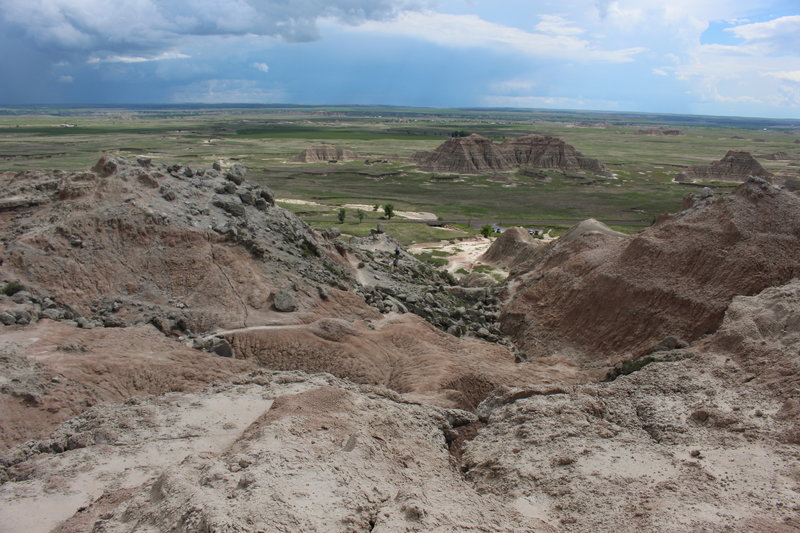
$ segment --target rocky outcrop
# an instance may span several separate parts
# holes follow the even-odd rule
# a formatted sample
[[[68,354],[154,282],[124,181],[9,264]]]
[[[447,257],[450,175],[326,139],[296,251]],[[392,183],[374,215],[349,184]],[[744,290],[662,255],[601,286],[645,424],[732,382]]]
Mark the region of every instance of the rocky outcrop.
[[[413,159],[421,170],[432,172],[443,172],[469,174],[477,174],[495,171],[509,170],[514,166],[506,157],[498,145],[494,144],[491,140],[477,134],[473,134],[466,137],[456,137],[450,138],[432,152],[420,152],[414,155]]]
[[[754,156],[761,159],[777,161],[778,160],[789,161],[795,159],[787,153],[782,151],[778,151],[770,154],[765,154]]]
[[[403,252],[394,268],[395,244],[382,235],[357,247],[323,238],[271,203],[271,192],[245,181],[242,169],[227,171],[106,159],[93,172],[2,177],[0,192],[23,198],[0,210],[0,278],[0,446],[17,445],[0,453],[0,515],[8,531],[395,531],[655,531],[797,531],[797,447],[800,442],[800,282],[781,283],[800,274],[800,198],[755,178],[725,197],[704,192],[686,200],[689,208],[630,238],[589,219],[539,249],[517,230],[494,250],[495,260],[515,262],[504,299],[491,287],[458,287],[422,268]],[[487,323],[504,300],[503,326],[532,361],[518,363],[502,345],[445,334],[408,310],[455,327]],[[195,339],[217,356],[189,349],[192,326],[213,331]],[[642,354],[610,375],[609,365]],[[356,295],[348,271],[364,284]],[[241,326],[219,332],[221,323]]]
[[[722,324],[711,340],[713,350],[729,354],[750,374],[756,376],[754,382],[772,389],[783,396],[782,400],[796,403],[797,408],[790,413],[784,413],[783,419],[800,421],[800,326],[800,276],[785,285],[770,287],[759,293],[751,296],[738,296],[734,298],[726,311]],[[786,439],[800,444],[800,424],[791,432],[786,434]]]
[[[2,460],[0,470],[14,480],[4,485],[0,509],[6,531],[66,533],[100,528],[108,533],[136,530],[169,531],[281,532],[306,531],[433,531],[549,531],[540,521],[522,516],[510,502],[496,496],[482,494],[456,470],[448,445],[477,420],[471,413],[402,402],[395,393],[384,388],[359,386],[327,375],[310,376],[299,372],[255,372],[197,394],[174,394],[97,407],[61,427],[48,438],[30,442]],[[48,487],[47,491],[31,491],[24,478]],[[23,511],[32,506],[49,510],[40,514]]]
[[[700,165],[688,167],[675,180],[680,181],[726,181],[741,182],[745,181],[750,177],[771,178],[772,174],[765,170],[749,152],[730,150],[721,160],[713,162],[709,165]]]
[[[329,144],[316,144],[304,150],[289,161],[293,162],[310,163],[351,161],[359,157],[355,152],[339,148]]]
[[[502,329],[512,336],[518,348],[529,356],[564,354],[586,363],[612,364],[621,359],[643,354],[664,337],[674,336],[691,342],[718,329],[725,310],[734,296],[754,294],[767,287],[784,283],[800,272],[800,198],[793,194],[779,190],[763,180],[754,179],[738,187],[735,193],[691,208],[631,237],[618,237],[595,231],[583,232],[557,240],[538,261],[512,273],[515,289],[501,316]]]
[[[443,172],[467,174],[477,174],[521,168],[538,168],[568,170],[580,170],[603,175],[608,172],[599,161],[582,156],[574,147],[555,137],[532,135],[528,135],[509,140],[499,145],[486,138],[476,134],[465,137],[456,137],[449,139],[432,152],[420,152],[414,155],[414,160],[421,170],[432,172]]]
[[[521,227],[512,227],[503,232],[492,244],[486,252],[480,256],[478,260],[492,265],[511,269],[521,263],[531,260],[543,252],[547,245],[545,241],[533,238],[527,230]]]
[[[606,175],[608,171],[602,163],[595,159],[585,157],[571,145],[556,137],[535,135],[527,135],[509,140],[500,145],[501,151],[511,163],[512,167],[586,171],[595,174]]]
[[[426,266],[404,253],[398,266],[391,266],[397,244],[381,237],[382,250],[360,250],[341,241],[332,233],[323,238],[287,211],[273,205],[273,195],[266,187],[246,182],[244,168],[198,168],[106,157],[90,172],[71,174],[55,172],[3,176],[0,191],[26,200],[0,212],[1,262],[0,275],[0,327],[47,339],[47,348],[36,348],[47,373],[67,375],[60,364],[87,365],[89,377],[70,371],[71,398],[62,402],[65,414],[75,415],[93,402],[121,399],[115,395],[90,396],[97,380],[117,383],[115,354],[94,337],[112,330],[123,344],[134,327],[161,339],[169,337],[230,360],[276,369],[326,372],[360,382],[391,387],[415,400],[447,406],[473,407],[496,386],[561,377],[567,382],[585,379],[573,362],[518,365],[508,347],[480,340],[499,340],[497,298],[491,288],[464,289],[452,286],[453,278]],[[60,401],[45,394],[28,402],[0,381],[0,407],[14,405],[14,429],[2,427],[14,441],[34,436],[60,419],[42,413]],[[56,353],[54,335],[105,357],[102,369],[94,370],[95,360],[42,355]],[[133,368],[148,361],[166,377],[181,371],[161,366],[146,353],[144,362],[121,362]],[[45,421],[27,426],[18,421],[38,417]],[[47,329],[54,320],[68,331]],[[148,390],[147,378],[132,374]],[[356,278],[370,285],[355,290]],[[134,341],[128,348],[144,347]]]
[[[465,447],[462,469],[469,480],[493,495],[516,495],[517,507],[565,532],[614,531],[623,533],[654,532],[746,530],[780,532],[797,530],[796,509],[787,514],[785,501],[794,501],[796,484],[786,451],[797,449],[799,420],[797,335],[780,354],[765,357],[762,350],[733,358],[706,346],[665,352],[672,355],[612,382],[571,388],[535,387],[498,391],[476,409],[486,425]],[[768,338],[778,342],[794,328],[782,329],[797,302],[796,283],[792,295],[780,302],[772,294],[766,307],[750,306],[748,313],[769,329]],[[760,335],[750,336],[750,328],[741,332],[755,346],[761,343]],[[770,325],[775,308],[783,309],[779,320]],[[706,502],[712,502],[713,512],[697,512]]]
[[[271,313],[269,295],[290,283],[296,286],[299,309],[312,306],[318,286],[347,286],[347,276],[338,251],[292,214],[274,205],[273,194],[268,188],[244,181],[245,168],[235,165],[227,171],[105,157],[89,172],[67,174],[62,172],[9,174],[0,177],[0,204],[6,199],[6,211],[0,211],[0,232],[3,238],[4,278],[19,281],[38,295],[53,295],[73,311],[71,319],[84,318],[121,325],[152,322],[166,331],[201,332],[213,327],[234,327],[262,321]]]

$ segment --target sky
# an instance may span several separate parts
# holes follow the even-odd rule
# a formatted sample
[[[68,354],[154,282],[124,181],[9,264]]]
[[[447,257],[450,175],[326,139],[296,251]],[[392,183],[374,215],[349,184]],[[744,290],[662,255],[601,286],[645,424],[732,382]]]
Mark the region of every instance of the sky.
[[[377,104],[436,107],[500,107],[574,109],[785,118],[800,118],[800,0],[113,0],[0,0],[0,105],[49,104],[152,104],[215,103]]]

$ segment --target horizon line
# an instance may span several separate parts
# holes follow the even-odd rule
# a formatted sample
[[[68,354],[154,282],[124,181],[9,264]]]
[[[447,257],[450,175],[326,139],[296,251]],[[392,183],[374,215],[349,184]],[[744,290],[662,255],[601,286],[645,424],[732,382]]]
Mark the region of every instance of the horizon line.
[[[620,115],[648,115],[678,117],[694,117],[718,119],[755,119],[767,121],[794,122],[800,128],[800,116],[779,118],[753,115],[718,115],[671,112],[561,108],[496,107],[486,106],[435,106],[390,104],[300,103],[281,102],[277,103],[227,102],[210,103],[206,102],[175,102],[165,103],[151,102],[149,103],[36,103],[10,104],[0,103],[0,109],[7,108],[69,108],[73,109],[88,108],[99,108],[122,109],[137,107],[145,107],[177,108],[184,107],[215,108],[256,108],[260,107],[267,108],[293,107],[298,108],[338,108],[342,107],[367,108],[442,110],[471,111],[475,112],[488,111],[542,113],[578,113]]]

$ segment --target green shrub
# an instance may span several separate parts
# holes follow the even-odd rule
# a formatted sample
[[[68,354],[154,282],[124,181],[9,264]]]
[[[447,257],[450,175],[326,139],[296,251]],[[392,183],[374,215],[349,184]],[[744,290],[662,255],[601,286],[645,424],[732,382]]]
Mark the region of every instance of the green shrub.
[[[415,254],[415,257],[419,260],[434,266],[439,267],[446,266],[448,263],[447,259],[441,257],[435,256],[430,252],[427,252],[419,254]]]
[[[13,282],[6,283],[2,290],[3,294],[7,296],[12,296],[20,291],[24,290],[24,286],[17,281],[11,281]]]

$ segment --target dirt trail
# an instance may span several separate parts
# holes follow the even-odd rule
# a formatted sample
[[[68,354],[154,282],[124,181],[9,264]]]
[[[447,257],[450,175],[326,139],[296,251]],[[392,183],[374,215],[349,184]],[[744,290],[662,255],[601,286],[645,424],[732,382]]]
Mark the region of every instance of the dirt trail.
[[[401,218],[405,218],[415,220],[437,220],[437,216],[435,213],[410,211],[395,210],[394,215]],[[338,207],[334,205],[322,204],[317,202],[297,199],[279,198],[276,201],[287,204],[296,205],[302,205],[328,207],[333,210]],[[378,211],[374,211],[374,205],[360,204],[345,204],[340,207],[348,209],[362,210],[367,214],[376,213],[372,216],[383,214],[382,207]]]
[[[452,244],[448,241],[441,241],[437,243],[422,243],[413,245],[408,248],[409,253],[418,254],[434,251],[439,251],[447,253],[449,255],[441,257],[449,262],[445,268],[449,272],[454,273],[461,269],[471,271],[478,263],[477,259],[487,250],[493,241],[491,238],[475,237],[474,238],[462,240]]]

